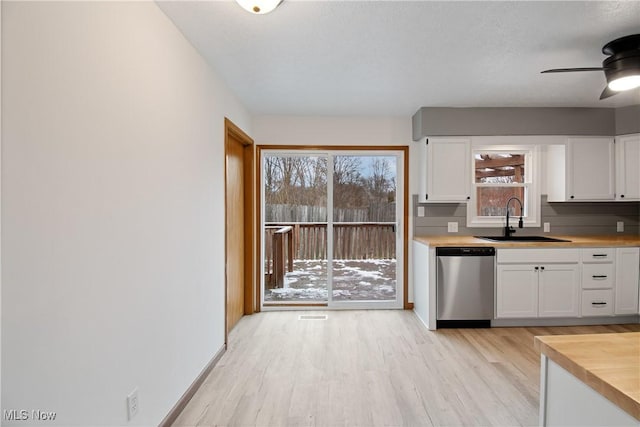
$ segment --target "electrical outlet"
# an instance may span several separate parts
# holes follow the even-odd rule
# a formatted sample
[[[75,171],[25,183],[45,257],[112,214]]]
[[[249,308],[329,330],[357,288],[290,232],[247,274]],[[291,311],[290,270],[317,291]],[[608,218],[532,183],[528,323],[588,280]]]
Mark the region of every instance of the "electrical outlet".
[[[458,231],[458,222],[448,222],[448,232],[453,233],[457,233]]]
[[[425,215],[425,207],[423,206],[418,206],[417,211],[418,217],[424,217]]]
[[[624,232],[624,222],[622,221],[617,221],[617,232]]]
[[[136,387],[127,397],[128,420],[132,420],[137,414],[139,410],[139,405],[138,390]]]
[[[543,224],[543,228],[544,232],[550,232],[550,224],[549,222],[546,222]]]

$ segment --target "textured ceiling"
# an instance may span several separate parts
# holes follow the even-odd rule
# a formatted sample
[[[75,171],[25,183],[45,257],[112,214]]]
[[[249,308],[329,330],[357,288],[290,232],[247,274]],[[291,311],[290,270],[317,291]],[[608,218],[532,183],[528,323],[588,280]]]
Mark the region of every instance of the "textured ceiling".
[[[604,57],[600,50],[606,42],[625,35],[640,33],[640,1],[571,2],[419,1],[285,1],[274,12],[261,16],[248,14],[233,1],[157,1],[160,7],[206,59],[253,114],[335,115],[411,115],[422,106],[443,107],[526,106],[617,107],[640,104],[640,88],[599,102],[605,81],[603,72],[591,72],[541,75],[539,71],[550,68],[600,66]]]

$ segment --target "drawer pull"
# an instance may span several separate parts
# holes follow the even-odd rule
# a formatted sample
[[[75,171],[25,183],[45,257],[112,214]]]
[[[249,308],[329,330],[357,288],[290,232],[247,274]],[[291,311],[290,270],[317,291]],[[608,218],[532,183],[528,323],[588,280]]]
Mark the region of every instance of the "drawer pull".
[[[592,278],[595,279],[605,279],[609,276],[605,275],[592,275]]]
[[[597,258],[607,257],[609,255],[605,254],[592,254],[592,257]]]
[[[592,302],[591,304],[595,306],[602,306],[607,305],[607,302]]]

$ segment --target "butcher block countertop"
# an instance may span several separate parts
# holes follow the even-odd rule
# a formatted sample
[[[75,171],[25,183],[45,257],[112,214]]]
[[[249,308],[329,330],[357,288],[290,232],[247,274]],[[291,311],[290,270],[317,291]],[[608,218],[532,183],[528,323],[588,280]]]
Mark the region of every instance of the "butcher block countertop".
[[[535,337],[535,348],[583,382],[631,415],[640,421],[640,332],[612,333],[579,335],[539,336]]]
[[[508,242],[491,241],[478,238],[471,236],[449,235],[445,236],[430,236],[414,237],[414,240],[429,246],[438,247],[485,246],[499,248],[547,248],[554,247],[558,248],[567,247],[631,247],[640,246],[640,236],[636,235],[618,235],[596,236],[578,236],[550,235],[544,234],[544,236],[568,240],[570,242],[522,242],[518,241]]]

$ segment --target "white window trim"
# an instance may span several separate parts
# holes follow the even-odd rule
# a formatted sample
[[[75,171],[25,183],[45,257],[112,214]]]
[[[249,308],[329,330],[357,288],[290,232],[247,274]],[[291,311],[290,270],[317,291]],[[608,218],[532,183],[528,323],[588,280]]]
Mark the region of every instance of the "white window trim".
[[[538,145],[473,145],[469,166],[471,169],[471,197],[467,204],[467,227],[472,228],[484,227],[489,228],[493,227],[497,228],[506,226],[506,216],[501,216],[489,217],[477,215],[476,206],[476,201],[477,195],[475,179],[475,154],[479,152],[487,152],[496,151],[503,152],[508,151],[512,153],[521,153],[525,155],[526,161],[530,166],[531,171],[525,174],[526,182],[522,185],[514,185],[517,186],[524,186],[527,193],[525,211],[528,215],[522,219],[525,227],[540,227],[540,217],[541,203],[539,183],[540,171],[540,150]],[[483,186],[489,186],[484,183]]]

